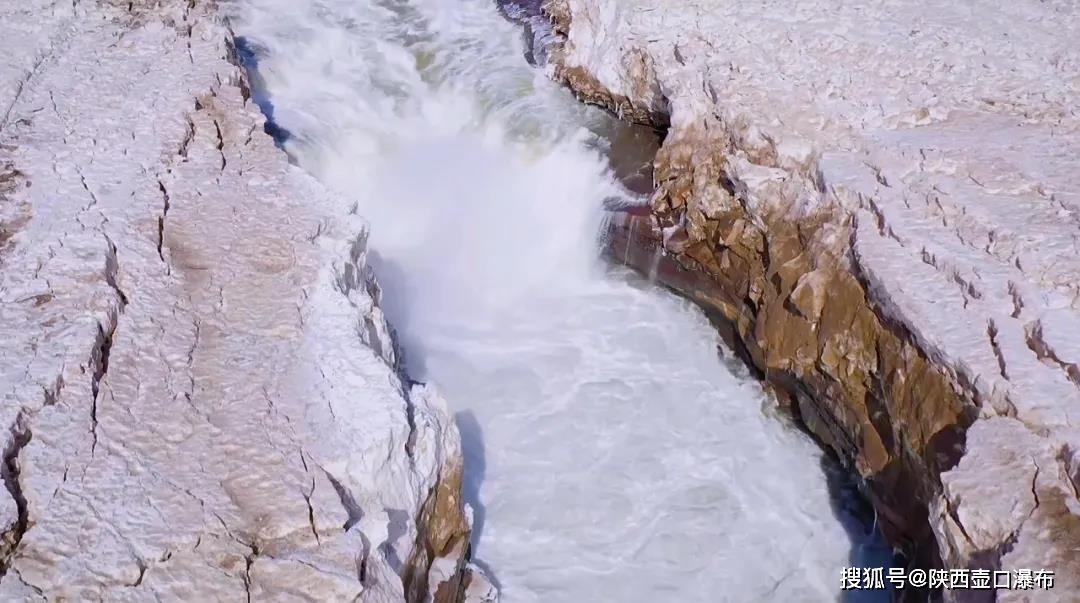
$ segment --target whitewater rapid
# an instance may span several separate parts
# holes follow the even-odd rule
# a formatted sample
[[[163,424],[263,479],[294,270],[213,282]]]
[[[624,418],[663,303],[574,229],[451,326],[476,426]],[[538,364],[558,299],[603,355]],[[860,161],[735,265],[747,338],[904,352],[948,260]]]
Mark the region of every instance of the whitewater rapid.
[[[818,601],[838,598],[841,572],[861,547],[831,500],[820,452],[810,440],[771,412],[773,404],[753,379],[723,358],[721,342],[699,309],[624,270],[607,267],[598,257],[604,199],[623,194],[608,169],[599,132],[616,127],[604,113],[584,107],[525,61],[521,32],[488,0],[236,0],[228,9],[285,149],[298,165],[342,192],[372,224],[371,243],[390,321],[396,326],[410,376],[437,384],[457,414],[466,452],[466,494],[476,513],[475,554],[501,586],[503,601]]]

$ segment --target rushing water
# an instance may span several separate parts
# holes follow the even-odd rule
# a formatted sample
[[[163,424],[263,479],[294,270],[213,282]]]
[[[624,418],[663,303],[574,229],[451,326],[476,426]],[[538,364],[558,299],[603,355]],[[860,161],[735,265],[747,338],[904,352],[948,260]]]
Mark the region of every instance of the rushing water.
[[[704,315],[692,305],[598,259],[603,199],[623,193],[608,171],[599,132],[615,128],[607,115],[583,106],[525,62],[521,30],[500,15],[491,0],[234,0],[233,23],[256,62],[266,111],[283,131],[283,145],[298,164],[346,195],[373,224],[371,240],[390,318],[399,331],[411,376],[437,383],[456,412],[466,448],[467,494],[476,511],[475,552],[502,588],[504,601],[823,601],[839,597],[840,571],[858,550],[831,501],[820,453],[809,439],[770,412],[771,403],[755,381],[723,360],[719,340]]]

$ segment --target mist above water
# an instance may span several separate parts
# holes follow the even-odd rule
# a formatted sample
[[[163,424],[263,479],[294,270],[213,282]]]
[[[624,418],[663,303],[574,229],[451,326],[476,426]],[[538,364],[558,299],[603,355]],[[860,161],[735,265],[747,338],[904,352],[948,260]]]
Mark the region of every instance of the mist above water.
[[[773,406],[756,382],[722,358],[716,334],[699,309],[624,270],[609,268],[597,256],[605,198],[624,194],[609,172],[598,132],[617,128],[607,115],[584,107],[525,61],[521,30],[501,17],[491,0],[239,0],[232,5],[233,24],[257,62],[265,109],[285,132],[284,146],[300,166],[343,193],[372,224],[371,239],[388,315],[400,335],[411,376],[436,383],[458,415],[467,456],[466,494],[476,511],[475,555],[491,569],[507,601],[818,601],[838,598],[841,566],[852,565],[853,542],[833,509],[819,451],[809,439],[767,410]]]

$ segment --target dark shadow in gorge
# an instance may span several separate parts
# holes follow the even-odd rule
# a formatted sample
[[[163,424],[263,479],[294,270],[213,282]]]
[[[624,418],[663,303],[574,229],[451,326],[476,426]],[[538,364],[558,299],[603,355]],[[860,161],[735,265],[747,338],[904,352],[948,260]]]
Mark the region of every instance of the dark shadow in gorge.
[[[485,519],[485,508],[479,497],[479,491],[486,472],[485,451],[482,428],[473,411],[466,410],[455,413],[454,417],[460,433],[465,464],[468,469],[465,473],[462,486],[462,494],[468,504],[473,508],[474,522],[472,531],[474,546],[479,542],[482,535]]]
[[[423,360],[425,355],[422,341],[412,336],[404,326],[410,324],[410,310],[406,298],[409,286],[409,278],[403,269],[395,262],[383,256],[374,248],[369,248],[367,260],[374,272],[382,294],[379,304],[385,315],[391,331],[400,370],[408,379],[418,382],[426,381],[427,370]]]
[[[233,40],[233,46],[240,66],[246,74],[250,88],[251,100],[255,102],[266,119],[264,131],[271,136],[279,148],[283,148],[290,137],[289,132],[279,126],[274,120],[275,108],[267,93],[265,84],[258,70],[259,64],[259,56],[262,51],[250,40],[243,36],[235,36]]]
[[[613,220],[604,255],[612,266],[626,265],[650,283],[696,302],[704,311],[723,342],[717,352],[735,373],[764,382],[766,376],[755,367],[748,351],[742,344],[732,324],[724,317],[685,292],[694,290],[707,298],[714,284],[704,279],[696,272],[682,270],[670,255],[657,252],[655,242],[644,233],[631,231],[617,220]],[[859,489],[858,477],[840,464],[834,453],[811,433],[794,409],[784,409],[784,404],[778,404],[784,411],[780,417],[774,417],[813,440],[822,453],[820,466],[830,494],[831,510],[846,532],[851,545],[848,560],[849,567],[882,568],[883,575],[891,566],[903,567],[904,562],[893,558],[892,551],[875,522],[871,504]],[[841,577],[836,575],[837,598],[844,603],[884,603],[900,593],[891,591],[841,591]]]
[[[412,381],[427,379],[423,341],[410,335],[407,329],[396,330],[393,325],[410,325],[410,310],[405,298],[409,290],[408,276],[398,264],[382,256],[375,249],[369,249],[368,260],[378,278],[383,295],[380,304],[391,327],[400,369],[405,379]],[[480,489],[486,474],[486,450],[482,426],[472,410],[465,410],[454,413],[454,419],[459,431],[464,465],[461,489],[462,500],[472,508],[473,523],[470,539],[472,549],[470,562],[481,568],[487,578],[496,588],[501,588],[497,575],[480,557],[480,548],[486,517],[486,509],[480,497]]]
[[[500,588],[496,573],[482,561],[479,548],[482,538],[486,517],[486,509],[480,497],[480,489],[486,473],[486,453],[482,427],[471,409],[455,413],[454,418],[460,433],[465,469],[462,482],[462,495],[465,503],[472,507],[473,521],[471,540],[474,555],[470,561],[480,567],[495,587]]]
[[[829,454],[822,454],[820,463],[830,494],[830,505],[835,516],[839,519],[852,544],[848,562],[849,567],[864,568],[883,568],[883,574],[894,565],[893,553],[876,526],[873,508],[860,492],[856,479]],[[843,590],[839,599],[844,603],[875,603],[886,601],[896,595],[892,588],[884,591]]]

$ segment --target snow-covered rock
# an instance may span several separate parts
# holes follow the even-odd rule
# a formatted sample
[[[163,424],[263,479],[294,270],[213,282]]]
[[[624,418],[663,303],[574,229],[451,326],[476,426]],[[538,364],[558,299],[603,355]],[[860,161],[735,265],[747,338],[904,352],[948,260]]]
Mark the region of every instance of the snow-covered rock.
[[[1080,342],[1080,178],[1074,164],[1080,149],[1080,7],[1061,1],[933,3],[917,0],[866,3],[703,0],[549,0],[545,8],[565,40],[552,69],[585,99],[668,131],[657,161],[651,220],[628,218],[619,238],[666,246],[660,276],[726,317],[749,356],[777,386],[789,392],[807,425],[863,475],[887,533],[896,544],[941,557],[946,565],[1055,570],[1058,585],[1038,600],[1068,600],[1080,592]],[[657,260],[632,249],[615,254],[644,266]]]
[[[459,497],[462,466],[459,435],[443,401],[432,388],[403,382],[374,276],[366,261],[367,227],[349,206],[299,170],[274,146],[233,55],[230,33],[209,2],[66,2],[37,0],[0,6],[0,262],[0,403],[6,492],[0,496],[0,598],[7,600],[463,600],[469,584],[483,582],[468,565],[469,517]]]

